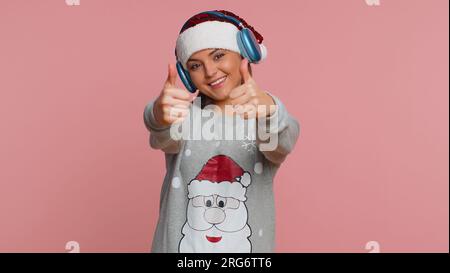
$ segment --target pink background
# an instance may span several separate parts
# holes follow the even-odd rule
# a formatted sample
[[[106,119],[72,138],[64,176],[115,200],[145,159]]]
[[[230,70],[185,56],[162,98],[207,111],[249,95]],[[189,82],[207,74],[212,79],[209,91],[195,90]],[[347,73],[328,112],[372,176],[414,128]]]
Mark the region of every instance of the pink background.
[[[448,252],[449,248],[449,119],[449,57],[448,0],[380,0],[380,6],[368,6],[364,0],[220,1],[164,1],[110,0],[82,1],[80,6],[67,6],[64,0],[29,1],[1,0],[0,8],[0,252],[64,252],[67,241],[77,241],[81,252],[148,252],[157,220],[160,189],[164,174],[164,154],[150,149],[142,115],[145,104],[158,94],[166,77],[167,63],[174,62],[174,44],[180,27],[188,17],[200,11],[212,9],[226,9],[236,12],[263,34],[268,51],[268,60],[254,68],[254,76],[259,85],[278,96],[301,124],[301,134],[295,150],[281,168],[275,180],[277,223],[277,252],[367,252],[366,242],[377,241],[381,252]]]

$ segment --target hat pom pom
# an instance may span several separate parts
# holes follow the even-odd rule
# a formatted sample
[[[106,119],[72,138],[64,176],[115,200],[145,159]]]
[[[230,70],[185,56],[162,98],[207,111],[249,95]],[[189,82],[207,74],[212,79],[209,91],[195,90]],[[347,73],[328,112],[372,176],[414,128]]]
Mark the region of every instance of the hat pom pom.
[[[261,54],[261,60],[262,60],[266,59],[267,55],[267,48],[262,44],[260,44]]]
[[[251,178],[249,173],[248,172],[244,172],[242,176],[241,177],[240,182],[244,187],[248,187],[251,182]]]

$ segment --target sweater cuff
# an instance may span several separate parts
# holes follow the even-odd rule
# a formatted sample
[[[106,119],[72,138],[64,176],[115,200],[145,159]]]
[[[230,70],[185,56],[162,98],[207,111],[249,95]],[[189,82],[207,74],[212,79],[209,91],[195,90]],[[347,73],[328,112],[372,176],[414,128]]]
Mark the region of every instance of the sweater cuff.
[[[270,116],[262,118],[258,118],[258,127],[261,127],[265,128],[266,133],[275,134],[277,134],[285,129],[287,125],[286,121],[287,117],[286,109],[282,102],[275,96],[268,92],[266,93],[272,97],[274,101],[276,106],[276,110]]]
[[[155,131],[162,131],[169,128],[170,126],[171,125],[165,126],[161,125],[156,121],[153,110],[155,100],[151,101],[146,105],[144,112],[144,118],[145,124],[148,126],[146,127]]]

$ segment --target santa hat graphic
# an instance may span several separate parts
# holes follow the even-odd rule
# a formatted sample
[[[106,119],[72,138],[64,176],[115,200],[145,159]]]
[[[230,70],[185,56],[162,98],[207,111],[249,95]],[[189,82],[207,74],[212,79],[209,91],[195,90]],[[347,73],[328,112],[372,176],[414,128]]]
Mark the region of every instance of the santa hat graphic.
[[[192,198],[200,195],[203,196],[209,196],[215,194],[217,194],[223,197],[231,197],[242,201],[246,201],[246,189],[251,182],[251,177],[249,173],[245,171],[234,161],[229,157],[225,155],[216,155],[208,160],[196,177],[189,183],[188,188],[189,193],[187,197]]]

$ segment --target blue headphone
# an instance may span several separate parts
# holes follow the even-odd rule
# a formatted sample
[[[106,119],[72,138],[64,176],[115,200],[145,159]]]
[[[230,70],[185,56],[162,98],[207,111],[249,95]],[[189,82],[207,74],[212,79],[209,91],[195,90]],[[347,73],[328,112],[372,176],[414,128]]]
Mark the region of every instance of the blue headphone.
[[[235,18],[224,14],[220,12],[216,11],[207,11],[200,14],[209,14],[219,18],[225,19],[225,20],[234,24],[241,28],[237,35],[237,41],[241,55],[247,59],[248,59],[250,63],[258,63],[262,58],[262,54],[261,49],[252,31],[244,26],[242,22]],[[189,92],[194,93],[197,89],[193,83],[191,79],[188,71],[186,71],[180,61],[177,61],[176,67],[181,80]]]

